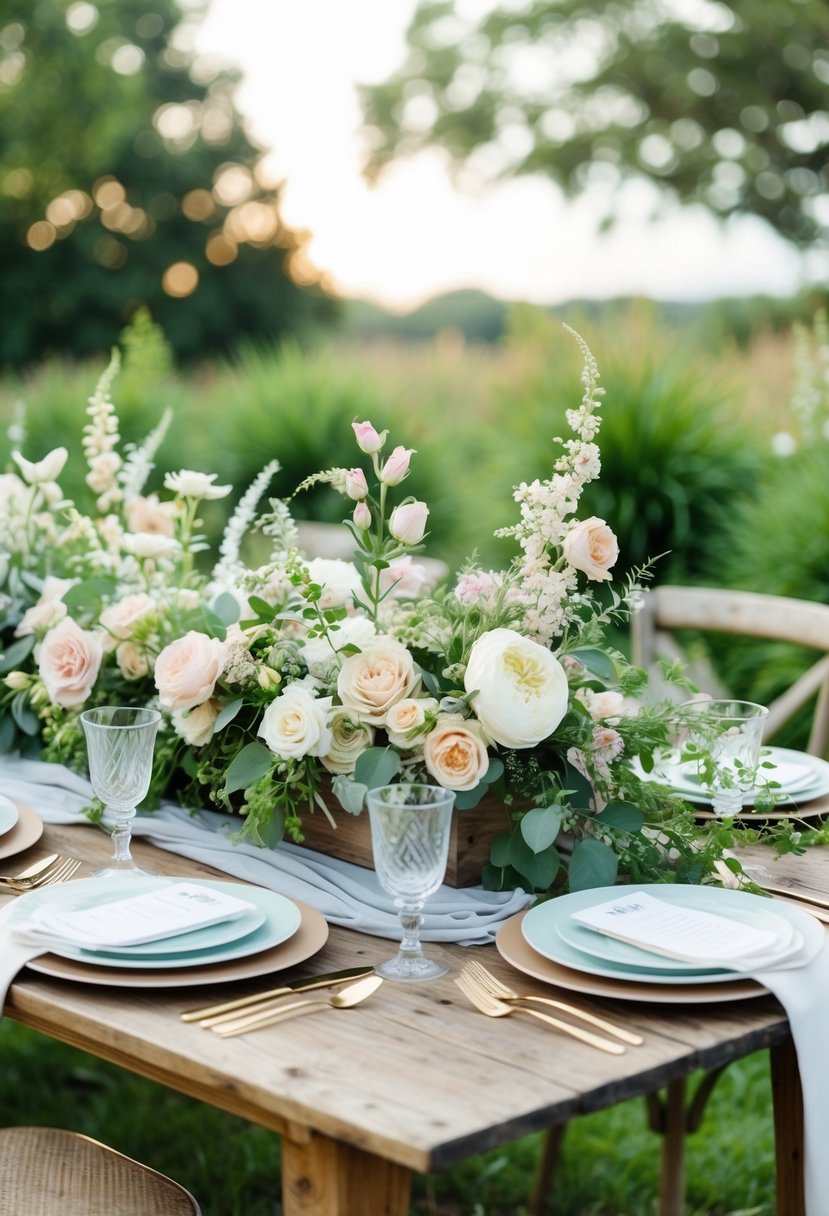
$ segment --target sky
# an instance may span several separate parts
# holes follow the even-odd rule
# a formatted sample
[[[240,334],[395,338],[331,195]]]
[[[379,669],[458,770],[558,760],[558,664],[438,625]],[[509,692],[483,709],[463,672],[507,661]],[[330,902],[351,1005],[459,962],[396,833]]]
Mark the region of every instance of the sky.
[[[597,203],[588,198],[566,202],[553,185],[538,179],[518,179],[481,193],[462,193],[452,186],[439,151],[395,163],[372,188],[361,178],[358,84],[379,82],[391,74],[403,59],[405,30],[417,0],[213,0],[197,35],[196,50],[235,63],[244,74],[236,99],[252,136],[268,149],[268,165],[285,182],[281,210],[285,223],[313,234],[306,253],[342,296],[365,298],[403,312],[447,291],[472,287],[505,299],[552,305],[576,297],[603,298],[634,293],[665,299],[698,299],[763,292],[788,296],[803,282],[803,267],[796,253],[760,221],[748,217],[724,228],[702,209],[688,210],[655,225],[647,220],[652,198],[647,187],[628,189],[618,200],[619,220],[611,236],[596,233]]]

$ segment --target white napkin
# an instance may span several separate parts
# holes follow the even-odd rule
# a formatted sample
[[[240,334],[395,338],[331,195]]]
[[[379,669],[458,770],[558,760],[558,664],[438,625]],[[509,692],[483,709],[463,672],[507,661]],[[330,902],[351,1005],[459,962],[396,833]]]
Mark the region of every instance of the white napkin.
[[[133,835],[146,838],[162,849],[212,866],[234,876],[303,901],[317,908],[330,922],[373,935],[398,939],[400,922],[392,899],[381,889],[373,871],[283,842],[277,849],[261,849],[249,843],[236,844],[229,838],[241,828],[241,820],[211,811],[190,812],[167,802],[159,811],[133,819]],[[500,924],[533,902],[525,891],[489,892],[480,887],[455,889],[443,886],[425,904],[422,940],[476,945],[493,943]],[[81,811],[93,796],[87,780],[62,766],[5,755],[0,758],[0,788],[6,796],[31,806],[47,824],[87,823]]]
[[[7,917],[15,903],[15,897],[7,897],[4,906],[0,907],[0,1018],[2,1018],[7,992],[18,973],[30,960],[47,951],[48,947],[34,941],[19,939],[13,932],[11,926],[6,924]]]

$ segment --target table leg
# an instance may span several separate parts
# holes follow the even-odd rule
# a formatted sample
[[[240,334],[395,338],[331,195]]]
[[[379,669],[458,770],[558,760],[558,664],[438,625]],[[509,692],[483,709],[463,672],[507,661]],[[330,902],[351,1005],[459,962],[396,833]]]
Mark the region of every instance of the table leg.
[[[770,1048],[771,1076],[774,1120],[777,1204],[776,1210],[789,1216],[805,1216],[805,1202],[803,1168],[803,1153],[804,1133],[802,1095],[798,1066],[793,1041],[790,1036],[781,1044]]]
[[[287,1136],[282,1137],[282,1196],[284,1216],[408,1216],[410,1201],[410,1170],[357,1148],[312,1132],[307,1138],[295,1140]]]

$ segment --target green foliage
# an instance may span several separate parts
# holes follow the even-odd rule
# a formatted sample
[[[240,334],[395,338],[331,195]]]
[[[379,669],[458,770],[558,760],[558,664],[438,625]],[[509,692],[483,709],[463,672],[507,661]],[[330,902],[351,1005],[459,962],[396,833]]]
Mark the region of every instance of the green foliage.
[[[3,1126],[67,1126],[98,1139],[178,1180],[195,1194],[205,1216],[271,1216],[279,1210],[279,1138],[272,1133],[26,1029],[6,1018],[0,1026],[0,1120]],[[748,1209],[755,1216],[772,1216],[774,1209],[774,1161],[768,1056],[764,1051],[731,1065],[717,1084],[699,1130],[687,1140],[687,1216],[733,1216]],[[570,1216],[653,1216],[658,1190],[659,1136],[648,1130],[641,1098],[572,1120],[568,1126],[550,1212]],[[518,1216],[527,1209],[541,1145],[541,1135],[534,1134],[475,1156],[443,1172],[413,1177],[411,1216]]]
[[[242,337],[278,339],[336,311],[302,255],[302,241],[281,222],[279,187],[262,176],[260,150],[246,136],[234,104],[235,77],[227,72],[195,66],[194,53],[181,50],[202,12],[191,4],[185,16],[174,0],[156,0],[150,12],[142,0],[123,0],[75,11],[62,0],[6,0],[3,7],[4,80],[0,95],[0,180],[0,251],[5,317],[0,337],[0,365],[24,366],[48,353],[71,352],[75,358],[105,352],[137,306],[144,305],[162,327],[177,355],[185,359],[232,348]],[[178,281],[164,278],[173,265],[190,267]]]
[[[371,136],[369,170],[375,174],[392,159],[434,144],[447,151],[455,165],[470,167],[476,180],[523,174],[547,175],[570,196],[587,191],[606,200],[606,222],[612,224],[620,190],[628,180],[648,179],[667,200],[701,204],[721,218],[744,212],[760,217],[786,237],[805,246],[821,234],[816,201],[825,191],[826,132],[821,128],[829,71],[824,0],[726,0],[691,11],[641,0],[609,5],[593,0],[536,0],[518,5],[471,7],[447,0],[422,0],[407,31],[408,57],[388,81],[363,89],[365,120]]]

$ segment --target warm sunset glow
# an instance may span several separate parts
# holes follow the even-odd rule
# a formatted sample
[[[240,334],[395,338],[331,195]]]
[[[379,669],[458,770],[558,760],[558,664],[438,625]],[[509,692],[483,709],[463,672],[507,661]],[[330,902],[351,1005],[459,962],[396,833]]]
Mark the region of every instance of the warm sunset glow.
[[[29,227],[26,238],[27,243],[34,251],[43,251],[49,248],[55,241],[57,233],[55,228],[50,222],[42,220],[36,222]]]

